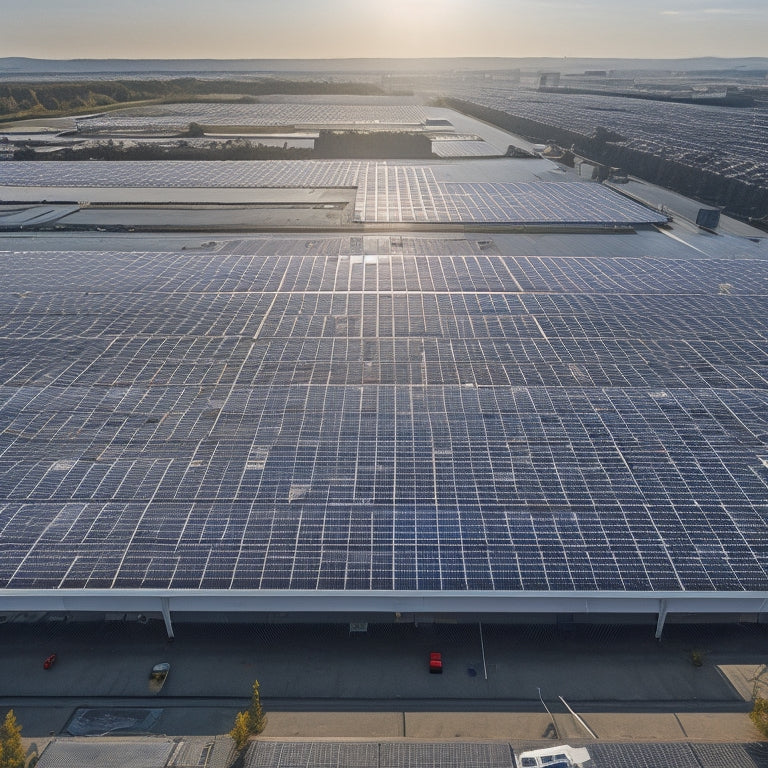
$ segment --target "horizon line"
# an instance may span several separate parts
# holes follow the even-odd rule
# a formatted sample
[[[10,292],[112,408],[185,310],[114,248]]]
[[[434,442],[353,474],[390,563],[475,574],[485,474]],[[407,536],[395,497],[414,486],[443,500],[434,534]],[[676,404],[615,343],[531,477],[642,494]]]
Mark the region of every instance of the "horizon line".
[[[599,56],[591,55],[575,55],[559,56],[542,54],[537,56],[500,56],[469,55],[453,56],[339,56],[317,57],[291,57],[271,56],[254,58],[244,57],[223,58],[211,57],[94,57],[48,58],[32,56],[14,55],[1,56],[0,61],[12,59],[23,59],[33,61],[68,62],[83,61],[208,61],[225,62],[248,61],[373,61],[380,60],[405,61],[409,60],[424,61],[457,60],[475,59],[486,60],[519,60],[542,59],[567,60],[571,59],[637,61],[695,61],[704,59],[727,60],[763,60],[768,62],[768,55],[750,55],[728,56],[709,54],[705,55],[677,57],[657,56],[635,56],[631,57],[606,55]]]

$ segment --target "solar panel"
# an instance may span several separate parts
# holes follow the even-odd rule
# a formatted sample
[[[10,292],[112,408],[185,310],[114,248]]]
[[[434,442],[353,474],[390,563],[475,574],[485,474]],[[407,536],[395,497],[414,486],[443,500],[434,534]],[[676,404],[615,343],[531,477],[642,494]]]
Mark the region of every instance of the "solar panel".
[[[482,140],[454,140],[450,141],[442,140],[432,141],[432,152],[435,156],[443,158],[453,157],[457,158],[474,157],[491,157],[504,155],[504,153],[491,144]]]
[[[355,203],[355,221],[378,223],[452,223],[594,225],[610,226],[663,223],[667,218],[598,184],[541,182],[499,183],[457,183],[439,182],[432,167],[424,164],[363,161],[93,161],[86,163],[59,161],[3,162],[3,186],[98,188],[358,188]],[[456,142],[437,142],[442,146]]]
[[[768,525],[764,510],[768,472],[768,362],[765,260],[511,256],[491,240],[380,237],[316,239],[264,237],[221,244],[215,252],[87,252],[4,253],[0,317],[0,586],[23,588],[216,588],[492,590],[764,590],[768,584]],[[726,270],[733,289],[725,296],[718,287]]]
[[[768,182],[768,151],[765,140],[768,123],[768,112],[758,101],[752,111],[733,107],[687,104],[596,94],[542,93],[510,81],[490,84],[484,79],[466,80],[445,83],[445,89],[470,102],[589,138],[600,128],[613,133],[617,144],[668,162],[672,160],[746,182],[763,189]]]
[[[191,122],[211,126],[259,126],[356,127],[370,130],[378,127],[388,129],[420,127],[428,117],[424,108],[413,105],[376,105],[273,103],[239,104],[231,103],[182,103],[124,109],[95,116],[77,119],[78,132],[88,134],[121,131],[142,132],[173,131],[177,132],[186,129]]]
[[[277,160],[255,161],[91,161],[87,163],[59,161],[4,162],[2,184],[9,186],[22,186],[104,188],[138,187],[143,188],[242,188],[257,187],[274,188],[356,187],[361,162],[357,161],[291,161]]]
[[[250,768],[273,767],[284,768],[409,768],[416,765],[428,768],[511,768],[515,765],[514,755],[542,745],[514,745],[503,743],[413,743],[281,742],[258,741],[253,743],[246,756],[246,765]],[[639,744],[589,743],[590,764],[597,768],[658,768],[665,766],[684,768],[729,768],[736,766],[747,768],[760,768],[765,765],[768,751],[763,744],[652,743]]]
[[[663,223],[666,218],[600,185],[582,183],[531,182],[505,183],[458,183],[438,182],[431,167],[425,166],[407,166],[369,163],[361,166],[355,214],[355,220],[363,222],[411,223],[415,222],[513,224],[605,225]],[[434,142],[440,147],[453,145],[458,142]]]

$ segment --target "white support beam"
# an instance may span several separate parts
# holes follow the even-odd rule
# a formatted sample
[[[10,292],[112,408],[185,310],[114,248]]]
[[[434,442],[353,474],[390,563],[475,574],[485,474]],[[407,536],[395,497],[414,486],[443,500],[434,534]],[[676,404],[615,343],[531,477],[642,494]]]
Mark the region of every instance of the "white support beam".
[[[657,640],[660,640],[662,635],[664,625],[668,610],[667,600],[663,599],[659,601],[659,607],[657,623],[655,636]]]
[[[170,640],[174,640],[174,635],[170,612],[170,601],[168,597],[163,597],[161,600],[161,608],[164,621],[169,641]]]
[[[662,632],[667,613],[688,614],[701,618],[716,613],[737,616],[764,614],[768,608],[766,592],[574,592],[411,591],[237,590],[73,589],[0,589],[0,615],[27,612],[51,612],[67,614],[86,612],[162,614],[169,637],[173,636],[171,614],[198,614],[204,622],[203,614],[243,613],[308,613],[341,614],[347,616],[355,614],[465,614],[484,621],[484,615],[530,613],[568,613],[580,617],[596,614],[632,614],[658,617],[657,636]]]

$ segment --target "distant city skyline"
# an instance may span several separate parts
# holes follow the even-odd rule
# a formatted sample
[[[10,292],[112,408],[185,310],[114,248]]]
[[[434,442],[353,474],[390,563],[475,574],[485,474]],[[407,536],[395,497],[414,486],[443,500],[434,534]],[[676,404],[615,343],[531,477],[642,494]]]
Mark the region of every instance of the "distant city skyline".
[[[704,56],[737,57],[768,55],[768,17],[764,0],[550,0],[381,0],[295,0],[291,2],[240,0],[136,0],[126,5],[93,0],[30,0],[4,12],[0,33],[1,55],[60,59],[85,58],[270,58],[529,57],[682,58]]]

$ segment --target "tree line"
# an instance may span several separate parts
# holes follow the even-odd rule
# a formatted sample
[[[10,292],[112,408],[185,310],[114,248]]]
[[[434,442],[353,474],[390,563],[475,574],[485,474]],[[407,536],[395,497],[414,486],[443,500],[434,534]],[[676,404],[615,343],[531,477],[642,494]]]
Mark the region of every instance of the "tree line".
[[[0,119],[46,116],[80,112],[128,102],[152,100],[177,101],[206,99],[211,93],[242,96],[245,101],[261,95],[276,94],[376,95],[382,93],[381,89],[370,83],[306,81],[260,78],[249,80],[202,80],[195,78],[179,78],[171,80],[109,81],[95,81],[52,83],[0,83]]]
[[[167,146],[152,144],[125,145],[120,142],[114,142],[92,146],[78,146],[66,147],[55,153],[37,154],[31,146],[20,147],[13,154],[13,160],[34,160],[39,161],[52,160],[132,160],[137,161],[162,160],[302,160],[311,158],[314,154],[310,148],[275,147],[246,141],[238,141],[212,142],[204,146],[193,146],[181,139],[175,146]]]

